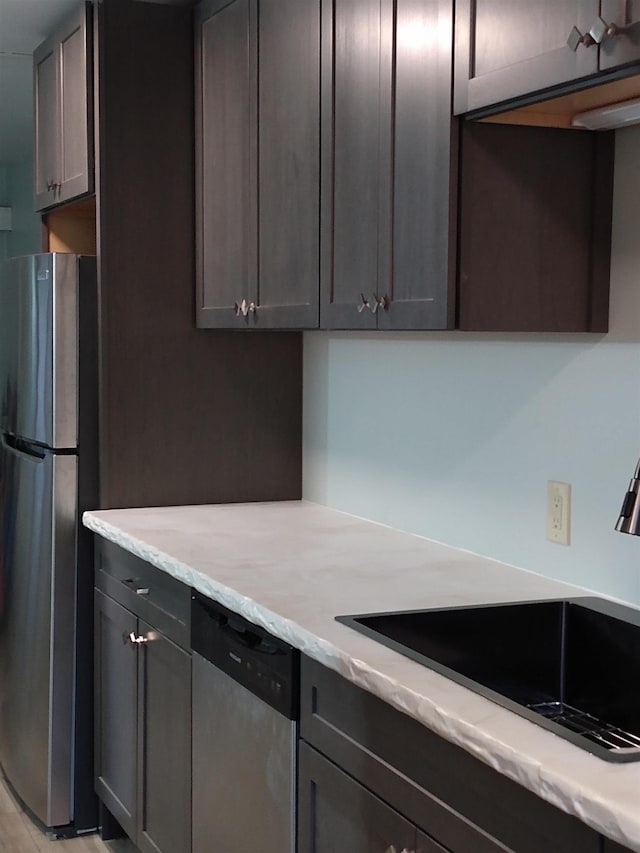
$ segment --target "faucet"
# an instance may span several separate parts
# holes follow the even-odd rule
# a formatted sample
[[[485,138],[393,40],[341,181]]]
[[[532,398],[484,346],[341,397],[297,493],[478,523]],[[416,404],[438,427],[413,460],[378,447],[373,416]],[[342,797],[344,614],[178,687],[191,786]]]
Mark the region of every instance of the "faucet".
[[[640,460],[639,460],[625,496],[623,503],[615,529],[620,532],[629,533],[635,535],[640,535],[640,502],[639,498],[640,488]]]

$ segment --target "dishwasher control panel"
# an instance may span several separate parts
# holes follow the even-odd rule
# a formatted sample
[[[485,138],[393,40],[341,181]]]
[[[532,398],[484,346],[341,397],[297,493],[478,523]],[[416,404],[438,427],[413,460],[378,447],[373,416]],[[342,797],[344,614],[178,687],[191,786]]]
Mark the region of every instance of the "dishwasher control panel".
[[[202,656],[288,718],[294,720],[298,719],[299,699],[299,651],[260,627],[194,590],[192,594],[191,637],[192,651]]]

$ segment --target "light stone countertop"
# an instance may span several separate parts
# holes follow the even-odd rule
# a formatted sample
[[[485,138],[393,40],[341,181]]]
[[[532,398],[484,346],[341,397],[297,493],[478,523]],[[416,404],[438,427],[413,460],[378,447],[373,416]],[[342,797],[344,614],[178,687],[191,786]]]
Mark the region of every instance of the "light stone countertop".
[[[612,764],[594,756],[483,697],[335,621],[335,615],[560,597],[587,594],[584,590],[451,547],[307,502],[293,502],[109,510],[84,513],[85,526],[263,627],[425,725],[556,806],[610,838],[640,853],[640,763]]]

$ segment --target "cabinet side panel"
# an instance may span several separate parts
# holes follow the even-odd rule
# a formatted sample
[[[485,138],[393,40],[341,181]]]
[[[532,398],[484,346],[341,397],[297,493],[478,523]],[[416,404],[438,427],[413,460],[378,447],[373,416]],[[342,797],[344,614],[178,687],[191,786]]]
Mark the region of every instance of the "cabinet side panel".
[[[596,179],[597,149],[590,134],[561,129],[487,125],[468,121],[464,126],[461,155],[459,325],[464,330],[495,331],[585,332],[595,330],[592,324],[592,289],[595,278],[602,289],[602,270],[595,276],[594,263],[605,242],[601,234],[610,233],[611,223],[606,205],[597,212],[604,217],[598,223],[598,246],[594,245],[593,209]],[[598,330],[602,330],[602,310],[598,311]],[[608,294],[607,279],[603,286]]]
[[[241,334],[195,328],[193,19],[191,8],[121,0],[97,6],[101,15],[100,106],[99,264],[101,313],[100,452],[101,508],[288,499],[301,497],[302,350],[300,334],[285,332]]]

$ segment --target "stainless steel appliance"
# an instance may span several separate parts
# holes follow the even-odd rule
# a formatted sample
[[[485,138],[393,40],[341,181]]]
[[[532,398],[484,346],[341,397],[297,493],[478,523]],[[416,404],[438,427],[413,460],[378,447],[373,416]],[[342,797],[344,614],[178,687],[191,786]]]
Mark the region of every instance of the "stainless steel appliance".
[[[295,800],[297,741],[299,653],[290,646],[195,591],[192,602],[192,666],[193,820],[192,853],[210,853],[215,850],[227,853],[246,853],[249,849],[266,853],[292,853],[296,849]]]
[[[91,539],[80,523],[81,511],[96,504],[97,295],[95,258],[52,253],[10,259],[0,264],[0,763],[8,782],[31,812],[59,835],[72,835],[96,825],[96,810],[92,779],[92,571]]]

